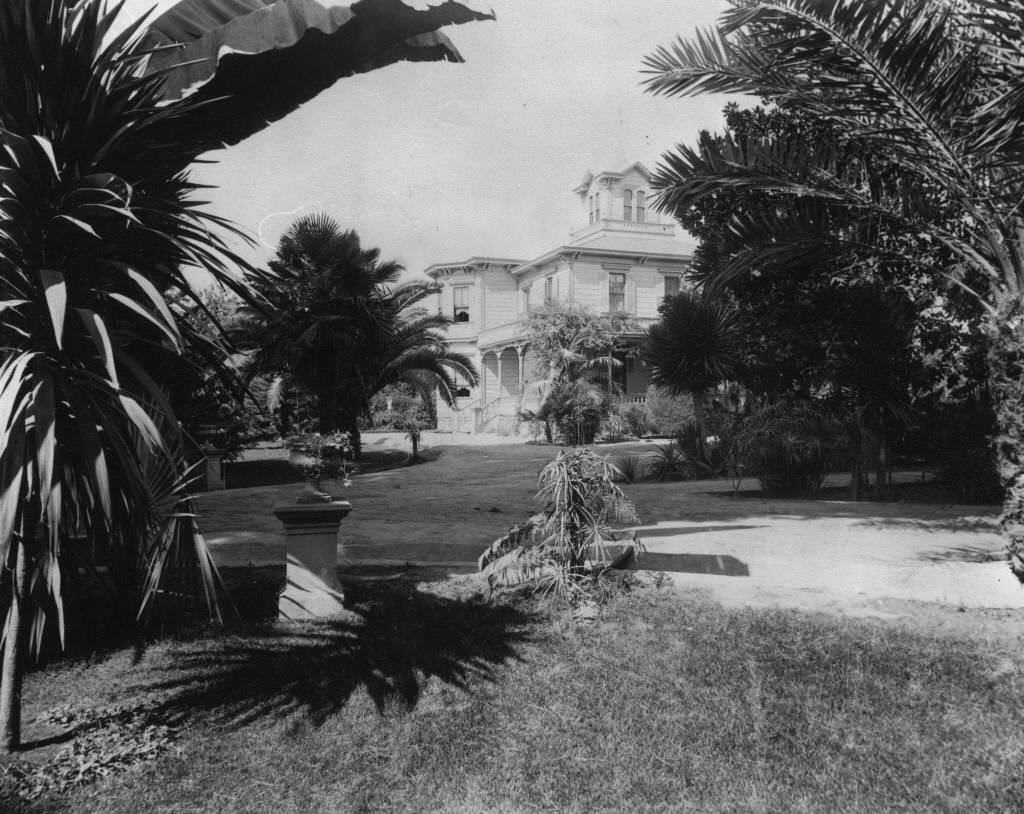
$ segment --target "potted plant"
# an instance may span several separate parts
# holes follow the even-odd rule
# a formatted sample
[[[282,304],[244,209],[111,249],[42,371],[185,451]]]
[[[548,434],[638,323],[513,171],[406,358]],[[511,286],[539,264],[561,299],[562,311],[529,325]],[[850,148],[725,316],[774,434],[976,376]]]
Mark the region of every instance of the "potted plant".
[[[345,488],[351,484],[352,462],[353,457],[350,439],[347,433],[337,432],[325,435],[314,433],[300,434],[289,437],[286,442],[289,449],[289,464],[306,480],[306,486],[296,499],[298,504],[331,503],[335,498],[321,488],[322,479],[341,479]]]

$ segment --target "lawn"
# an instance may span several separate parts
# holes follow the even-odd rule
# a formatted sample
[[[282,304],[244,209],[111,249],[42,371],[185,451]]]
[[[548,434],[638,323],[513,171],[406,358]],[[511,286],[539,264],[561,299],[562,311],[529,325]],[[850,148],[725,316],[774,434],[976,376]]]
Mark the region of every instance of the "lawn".
[[[71,792],[38,800],[33,811],[122,812],[572,811],[1024,811],[1019,771],[1024,748],[1024,649],[1020,638],[917,633],[892,622],[854,620],[776,610],[728,610],[698,594],[661,586],[648,577],[644,586],[613,590],[598,622],[576,623],[564,611],[523,598],[489,602],[469,577],[425,584],[406,579],[350,582],[346,587],[355,611],[343,620],[180,638],[52,666],[29,677],[28,717],[74,698],[77,704],[149,709],[148,722],[169,735],[171,748],[155,759]],[[38,749],[37,760],[61,747]]]

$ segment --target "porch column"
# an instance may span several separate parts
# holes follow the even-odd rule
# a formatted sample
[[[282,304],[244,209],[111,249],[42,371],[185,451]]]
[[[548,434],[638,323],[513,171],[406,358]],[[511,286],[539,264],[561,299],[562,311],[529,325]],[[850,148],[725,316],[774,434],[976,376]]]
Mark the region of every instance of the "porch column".
[[[514,347],[517,353],[518,365],[517,402],[517,414],[522,408],[522,401],[524,393],[524,345],[518,344]]]
[[[497,366],[497,388],[498,392],[497,396],[500,400],[505,395],[502,391],[502,385],[503,381],[502,374],[502,356],[503,358],[505,348],[503,348],[498,352],[496,352],[498,365]]]

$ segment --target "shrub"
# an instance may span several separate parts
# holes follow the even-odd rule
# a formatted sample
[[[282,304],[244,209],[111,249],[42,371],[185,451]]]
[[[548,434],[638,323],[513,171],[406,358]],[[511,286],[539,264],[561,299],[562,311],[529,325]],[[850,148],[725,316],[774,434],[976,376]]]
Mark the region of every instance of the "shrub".
[[[848,440],[843,424],[834,414],[819,403],[812,400],[786,399],[766,406],[738,422],[732,444],[736,462],[748,472],[758,477],[763,491],[774,496],[819,489],[829,467],[846,465],[848,455]]]
[[[588,582],[608,568],[610,545],[625,546],[636,552],[641,548],[634,531],[621,530],[621,526],[639,524],[634,505],[615,482],[623,474],[605,458],[587,449],[560,452],[541,471],[538,478],[538,498],[544,506],[539,513],[510,529],[481,555],[478,564],[492,589],[530,584],[572,601],[588,598]]]
[[[693,409],[692,400],[688,397],[675,397],[654,386],[649,386],[647,393],[644,414],[646,432],[672,436],[684,429],[686,425],[695,423],[695,413]]]
[[[717,434],[709,436],[702,435],[695,423],[686,424],[675,436],[674,443],[681,457],[689,463],[698,479],[722,477],[729,469],[732,461],[731,424],[723,420],[718,422]]]
[[[662,445],[657,448],[654,455],[648,463],[648,471],[661,481],[674,480],[694,480],[695,474],[693,467],[681,452],[674,441],[668,444]]]
[[[639,454],[617,456],[614,462],[615,467],[621,475],[621,479],[628,483],[632,483],[643,478],[646,474],[650,463],[650,456]]]

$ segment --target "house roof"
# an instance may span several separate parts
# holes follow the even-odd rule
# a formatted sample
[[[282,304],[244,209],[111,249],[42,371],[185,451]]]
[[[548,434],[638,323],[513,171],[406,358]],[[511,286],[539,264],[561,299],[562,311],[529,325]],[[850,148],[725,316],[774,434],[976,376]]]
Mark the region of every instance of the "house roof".
[[[486,266],[504,266],[510,269],[525,262],[520,259],[480,256],[474,256],[466,260],[451,262],[436,263],[423,270],[425,274],[432,277],[441,272],[447,270],[476,268]]]
[[[635,170],[644,176],[649,183],[652,179],[653,175],[649,169],[641,162],[633,162],[620,171],[602,171],[595,173],[587,170],[579,185],[573,190],[576,194],[580,195],[584,194],[589,187],[592,181],[596,178],[608,178],[617,179],[623,177],[632,171]]]

